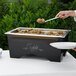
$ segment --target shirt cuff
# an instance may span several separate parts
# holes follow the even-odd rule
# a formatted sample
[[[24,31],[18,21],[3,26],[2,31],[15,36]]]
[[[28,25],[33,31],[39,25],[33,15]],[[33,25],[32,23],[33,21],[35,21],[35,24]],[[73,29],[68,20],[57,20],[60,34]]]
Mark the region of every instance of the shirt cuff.
[[[76,22],[76,17],[74,17],[74,21]],[[76,10],[74,11],[75,13],[76,15]]]

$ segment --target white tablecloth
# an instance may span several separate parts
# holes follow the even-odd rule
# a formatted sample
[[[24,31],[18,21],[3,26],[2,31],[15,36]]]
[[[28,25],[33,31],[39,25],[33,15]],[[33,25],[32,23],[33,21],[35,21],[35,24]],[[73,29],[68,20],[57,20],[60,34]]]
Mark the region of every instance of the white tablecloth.
[[[0,76],[76,76],[76,59],[73,57],[68,53],[67,52],[66,57],[63,58],[62,62],[52,62],[48,60],[44,59],[36,58],[18,58],[20,59],[14,58],[10,58],[9,53],[9,51],[3,51],[2,56],[0,58]]]

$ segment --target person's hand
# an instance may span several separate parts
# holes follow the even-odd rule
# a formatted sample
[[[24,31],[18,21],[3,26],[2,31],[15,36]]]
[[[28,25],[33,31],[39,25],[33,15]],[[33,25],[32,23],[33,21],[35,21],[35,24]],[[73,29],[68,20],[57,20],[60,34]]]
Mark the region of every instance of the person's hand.
[[[55,16],[60,18],[63,19],[64,19],[70,16],[74,16],[75,15],[74,11],[61,11]]]
[[[72,49],[72,50],[76,51],[76,48]]]

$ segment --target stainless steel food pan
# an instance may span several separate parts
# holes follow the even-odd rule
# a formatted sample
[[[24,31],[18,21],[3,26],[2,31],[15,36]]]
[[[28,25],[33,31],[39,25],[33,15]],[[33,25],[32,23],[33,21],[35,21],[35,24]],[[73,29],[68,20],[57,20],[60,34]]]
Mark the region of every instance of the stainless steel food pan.
[[[19,27],[17,28],[12,30],[5,33],[5,34],[9,35],[20,36],[33,37],[38,37],[43,38],[41,37],[48,38],[65,38],[66,36],[71,30],[68,30],[64,29],[66,30],[62,29],[50,29],[38,28],[27,28],[23,27]],[[49,35],[37,34],[24,33],[21,33],[13,32],[19,29],[23,30],[26,29],[35,29],[36,30],[37,29],[45,31],[48,31],[46,30],[51,31],[51,30],[54,31],[52,30],[57,31],[65,31],[67,32],[63,35],[57,35],[59,36],[55,35]]]

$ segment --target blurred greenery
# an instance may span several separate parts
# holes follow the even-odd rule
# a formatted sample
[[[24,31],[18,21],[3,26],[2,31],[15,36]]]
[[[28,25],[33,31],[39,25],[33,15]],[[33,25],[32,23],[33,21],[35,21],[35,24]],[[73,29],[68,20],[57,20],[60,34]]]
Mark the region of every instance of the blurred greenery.
[[[71,2],[69,1],[68,3],[64,3],[59,0],[52,0],[51,4],[48,4],[48,0],[0,0],[0,47],[4,49],[8,49],[8,44],[6,35],[4,34],[5,32],[13,29],[17,27],[27,27],[42,28],[48,28],[63,29],[70,29],[71,31],[69,35],[69,36],[68,40],[71,41],[76,42],[76,22],[73,21],[75,20],[71,17],[68,18],[64,20],[60,19],[54,20],[50,22],[48,22],[44,24],[39,24],[35,21],[39,18],[49,19],[55,17],[55,16],[59,11],[66,10],[75,10],[76,8],[76,0],[75,0]],[[76,53],[74,51],[70,50],[69,52],[75,57],[76,57]]]
[[[59,0],[64,3],[73,2],[75,0]]]

